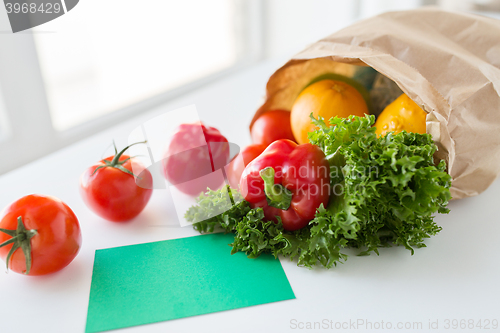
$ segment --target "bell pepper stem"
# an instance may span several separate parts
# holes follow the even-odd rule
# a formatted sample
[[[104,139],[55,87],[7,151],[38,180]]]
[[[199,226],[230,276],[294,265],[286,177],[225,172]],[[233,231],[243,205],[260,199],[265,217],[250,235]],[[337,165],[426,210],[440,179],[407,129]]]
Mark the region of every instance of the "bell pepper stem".
[[[259,171],[260,176],[264,181],[264,193],[265,191],[267,201],[269,206],[284,210],[287,210],[290,206],[292,198],[292,194],[290,190],[279,184],[274,184],[275,170],[271,167],[267,167]]]

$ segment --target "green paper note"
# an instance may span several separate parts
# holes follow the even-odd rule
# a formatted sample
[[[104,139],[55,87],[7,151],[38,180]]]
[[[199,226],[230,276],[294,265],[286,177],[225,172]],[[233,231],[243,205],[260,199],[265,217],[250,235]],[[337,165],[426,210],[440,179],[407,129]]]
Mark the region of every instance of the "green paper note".
[[[209,234],[200,236],[106,249],[96,251],[90,294],[86,328],[87,333],[104,331],[233,309],[295,298],[279,260],[270,255],[263,255],[256,259],[248,259],[244,253],[231,254],[228,244],[233,242],[233,234]]]

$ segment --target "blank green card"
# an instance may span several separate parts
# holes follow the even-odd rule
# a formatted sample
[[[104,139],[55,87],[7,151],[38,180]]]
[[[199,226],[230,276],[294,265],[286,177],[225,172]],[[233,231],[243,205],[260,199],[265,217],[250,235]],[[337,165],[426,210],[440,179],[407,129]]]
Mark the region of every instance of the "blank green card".
[[[250,306],[295,298],[289,283],[279,261],[270,255],[263,255],[256,259],[248,259],[244,253],[229,254],[231,249],[228,245],[233,241],[233,234],[210,234],[199,236],[99,250],[96,251],[90,294],[86,329],[87,333],[116,329]]]

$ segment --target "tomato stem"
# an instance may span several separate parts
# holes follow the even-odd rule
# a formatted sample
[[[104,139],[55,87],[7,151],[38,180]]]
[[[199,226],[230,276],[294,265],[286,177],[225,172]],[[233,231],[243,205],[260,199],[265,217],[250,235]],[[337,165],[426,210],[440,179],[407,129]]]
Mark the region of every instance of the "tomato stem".
[[[130,159],[130,157],[122,161],[120,161],[121,156],[125,153],[126,150],[133,146],[137,144],[143,144],[147,143],[147,139],[146,141],[138,142],[132,144],[126,147],[119,152],[117,154],[117,150],[115,142],[113,140],[113,145],[115,150],[115,154],[112,160],[111,161],[107,160],[103,160],[104,164],[98,167],[93,171],[92,175],[93,175],[97,172],[96,171],[102,168],[109,167],[117,168],[118,169],[137,178],[139,178],[133,174],[134,173],[127,169],[122,165]]]
[[[0,228],[0,232],[7,234],[12,237],[6,241],[0,244],[0,248],[13,243],[12,247],[9,252],[6,258],[6,264],[7,270],[9,267],[9,262],[11,257],[15,251],[20,247],[25,256],[26,264],[26,270],[24,274],[28,275],[30,271],[32,263],[31,248],[31,240],[38,232],[34,229],[28,230],[25,228],[21,215],[17,219],[18,224],[16,230],[12,230]]]
[[[275,172],[272,167],[267,167],[259,171],[260,176],[264,181],[264,193],[265,191],[267,201],[269,206],[284,210],[287,210],[290,206],[292,198],[292,193],[285,187],[279,184],[274,184],[274,180]]]

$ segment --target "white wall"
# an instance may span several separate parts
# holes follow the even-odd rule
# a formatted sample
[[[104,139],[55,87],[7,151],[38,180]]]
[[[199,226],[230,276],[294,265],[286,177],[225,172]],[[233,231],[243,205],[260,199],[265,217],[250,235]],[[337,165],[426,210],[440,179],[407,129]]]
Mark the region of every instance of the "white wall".
[[[265,48],[267,57],[281,57],[285,56],[289,57],[302,49],[309,44],[330,34],[341,28],[346,26],[353,22],[357,14],[357,7],[358,1],[332,0],[312,0],[308,1],[300,0],[270,0],[266,2],[266,9]]]
[[[350,24],[359,19],[366,18],[387,11],[412,9],[423,5],[434,4],[435,0],[312,0],[267,0],[265,4],[266,19],[265,38],[265,52],[267,57],[284,57],[288,58],[312,43]]]
[[[362,19],[383,13],[383,12],[405,10],[417,8],[424,5],[435,4],[436,1],[422,0],[360,0],[359,13],[359,18]]]

